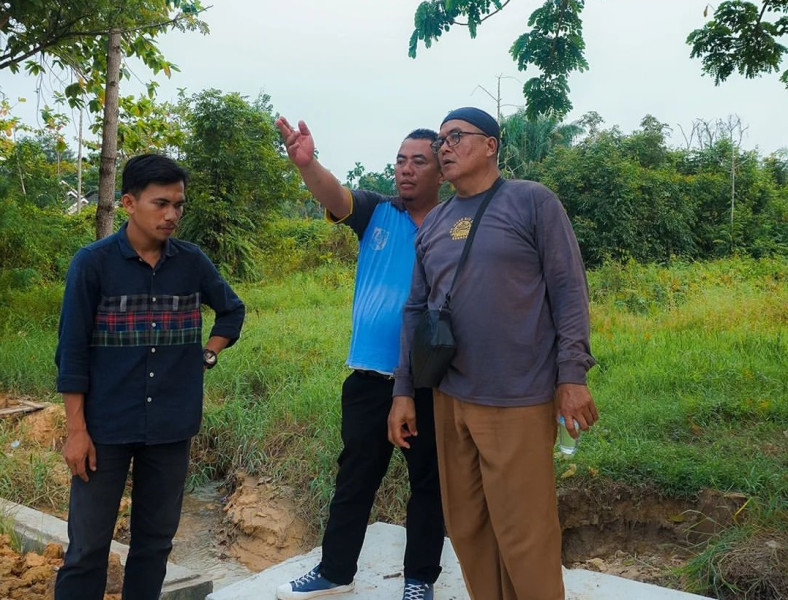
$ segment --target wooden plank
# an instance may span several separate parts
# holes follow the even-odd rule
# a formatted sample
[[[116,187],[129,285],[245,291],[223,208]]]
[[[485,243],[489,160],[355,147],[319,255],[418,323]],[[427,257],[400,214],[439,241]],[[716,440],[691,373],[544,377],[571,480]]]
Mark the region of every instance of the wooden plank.
[[[46,405],[46,404],[36,402],[28,400],[19,399],[17,400],[10,400],[9,405],[4,408],[0,408],[0,418],[3,418],[11,416],[33,412],[43,409]]]

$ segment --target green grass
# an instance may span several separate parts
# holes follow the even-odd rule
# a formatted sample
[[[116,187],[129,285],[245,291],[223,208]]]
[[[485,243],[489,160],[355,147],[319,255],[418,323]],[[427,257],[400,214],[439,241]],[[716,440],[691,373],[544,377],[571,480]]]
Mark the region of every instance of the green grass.
[[[590,373],[590,384],[602,414],[599,426],[584,442],[584,453],[578,458],[616,480],[649,481],[668,495],[692,495],[704,486],[766,497],[785,494],[788,456],[784,451],[784,430],[788,424],[788,349],[785,262],[729,261],[661,270],[664,279],[675,279],[678,271],[686,293],[680,302],[670,301],[645,311],[622,310],[618,293],[598,294],[592,309],[593,351],[600,365]],[[647,276],[653,267],[628,266],[628,275],[639,270]],[[590,277],[592,289],[597,282],[598,272]]]
[[[592,301],[592,348],[598,363],[588,378],[602,419],[583,439],[580,451],[570,460],[577,465],[576,476],[558,483],[577,485],[590,478],[650,487],[665,495],[690,498],[705,488],[739,492],[749,496],[747,528],[727,533],[720,548],[763,528],[787,531],[788,461],[786,434],[788,427],[788,259],[735,259],[706,263],[679,263],[669,267],[610,263],[588,274]],[[326,517],[339,449],[339,395],[350,332],[353,268],[333,265],[267,282],[236,287],[249,309],[241,341],[221,356],[219,367],[206,375],[204,425],[194,444],[193,484],[223,478],[237,468],[272,478],[297,490],[299,510],[318,532]],[[60,291],[55,287],[36,297],[0,293],[0,389],[53,399],[55,370],[52,362]],[[375,518],[401,521],[407,488],[403,460],[396,458],[375,507]],[[0,496],[7,492],[9,462],[0,455]],[[46,468],[31,463],[10,470],[34,473]],[[711,571],[694,565],[692,577],[709,579]],[[35,499],[46,485],[30,490]],[[0,444],[7,444],[0,428]]]
[[[15,520],[9,515],[4,514],[0,511],[0,536],[7,535],[12,549],[16,552],[21,552],[22,546],[22,542],[20,537],[14,528]]]

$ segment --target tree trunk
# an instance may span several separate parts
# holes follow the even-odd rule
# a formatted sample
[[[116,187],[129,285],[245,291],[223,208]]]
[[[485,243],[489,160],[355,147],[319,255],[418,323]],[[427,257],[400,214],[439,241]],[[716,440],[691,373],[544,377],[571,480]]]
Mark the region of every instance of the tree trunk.
[[[77,159],[77,194],[78,198],[77,203],[77,213],[81,212],[82,205],[81,204],[83,196],[82,185],[82,159],[83,137],[83,109],[80,107],[79,118],[78,152]]]
[[[113,232],[115,193],[115,183],[117,148],[117,141],[119,106],[119,82],[121,58],[120,44],[121,40],[121,32],[118,28],[109,31],[107,58],[107,66],[105,100],[102,130],[102,140],[99,179],[99,194],[96,218],[96,239],[100,239],[109,235]]]

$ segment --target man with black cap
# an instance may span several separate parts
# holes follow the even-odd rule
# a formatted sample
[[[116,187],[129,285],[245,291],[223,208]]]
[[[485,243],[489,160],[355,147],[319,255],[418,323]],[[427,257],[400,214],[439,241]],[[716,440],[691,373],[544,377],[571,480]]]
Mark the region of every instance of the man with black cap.
[[[436,433],[444,517],[472,600],[564,600],[561,566],[561,533],[558,519],[553,460],[558,417],[563,416],[572,437],[579,435],[573,423],[586,431],[599,417],[586,384],[586,371],[595,363],[590,353],[588,297],[584,267],[570,222],[558,198],[544,186],[531,181],[509,180],[493,190],[500,177],[497,160],[501,129],[491,115],[469,106],[450,112],[442,123],[438,139],[432,144],[445,178],[454,185],[458,194],[429,213],[416,237],[416,259],[410,296],[404,308],[400,362],[395,372],[394,401],[389,418],[389,438],[398,447],[405,443],[402,433],[416,428],[410,353],[414,330],[424,308],[440,308],[451,288],[451,322],[458,350],[434,395]],[[479,221],[466,262],[453,288],[452,280],[470,228],[488,191],[494,194]]]

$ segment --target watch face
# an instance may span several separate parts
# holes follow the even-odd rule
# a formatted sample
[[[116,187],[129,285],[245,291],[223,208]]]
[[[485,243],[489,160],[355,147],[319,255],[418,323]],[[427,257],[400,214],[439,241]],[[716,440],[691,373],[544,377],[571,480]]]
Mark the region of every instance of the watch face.
[[[205,365],[210,368],[215,365],[217,361],[217,357],[216,353],[208,349],[203,350],[203,360]]]

